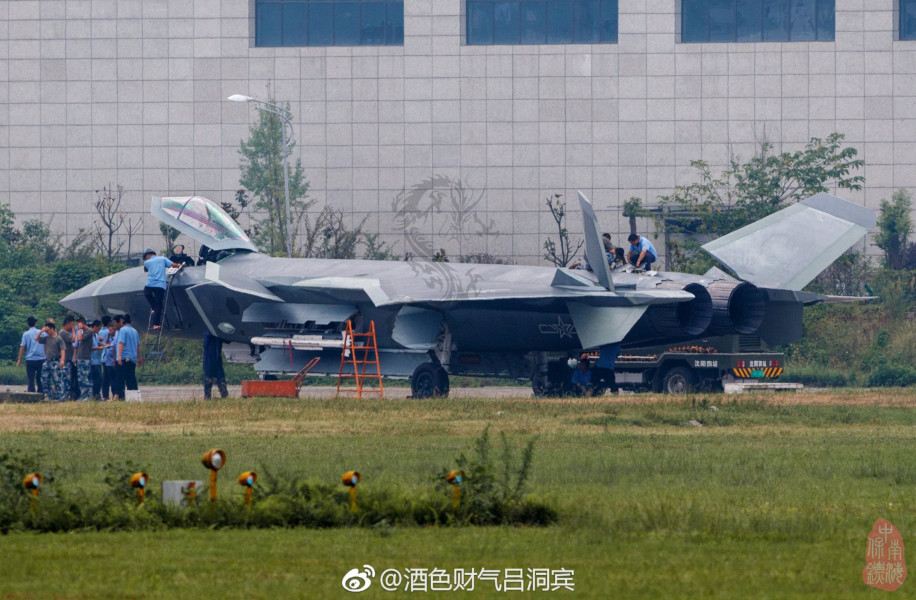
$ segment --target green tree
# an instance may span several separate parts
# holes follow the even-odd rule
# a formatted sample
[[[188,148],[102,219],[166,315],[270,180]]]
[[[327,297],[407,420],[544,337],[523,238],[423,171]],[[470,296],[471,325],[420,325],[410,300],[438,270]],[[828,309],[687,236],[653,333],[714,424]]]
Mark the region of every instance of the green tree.
[[[848,296],[861,296],[870,295],[867,283],[873,278],[874,270],[871,260],[864,252],[850,250],[843,254],[815,278],[815,279],[805,290],[828,294]]]
[[[163,241],[165,245],[165,250],[163,254],[167,256],[171,254],[175,244],[175,242],[180,234],[180,231],[164,223],[160,222],[159,229],[163,237]]]
[[[0,311],[0,358],[14,358],[18,351],[19,339],[27,316],[34,315],[42,319],[49,316],[58,317],[66,312],[58,303],[61,297],[111,272],[104,258],[95,256],[89,236],[84,232],[72,237],[69,244],[63,245],[47,224],[37,219],[27,220],[17,227],[16,216],[9,206],[0,204]]]
[[[843,145],[844,134],[832,133],[826,139],[814,138],[801,150],[776,154],[770,141],[762,143],[756,155],[746,162],[736,155],[730,158],[728,168],[715,177],[707,161],[697,160],[690,162],[698,171],[698,182],[676,187],[673,194],[659,197],[656,227],[666,233],[666,242],[669,246],[669,267],[691,270],[694,261],[705,261],[699,254],[699,244],[678,234],[698,234],[712,238],[723,235],[775,212],[788,205],[820,192],[829,191],[829,186],[852,190],[861,190],[865,177],[855,174],[865,163],[857,157],[857,150]],[[671,252],[671,244],[677,245],[676,252]],[[680,261],[670,257],[680,253]]]
[[[771,142],[762,143],[757,154],[745,163],[737,155],[730,157],[729,168],[714,178],[707,162],[700,160],[690,162],[699,173],[699,182],[675,188],[674,194],[660,197],[660,206],[672,210],[676,215],[666,221],[666,231],[673,229],[722,235],[769,215],[788,205],[820,192],[829,191],[828,185],[851,190],[860,190],[864,182],[864,176],[851,174],[864,166],[864,161],[856,158],[858,150],[843,146],[844,135],[835,132],[824,140],[813,137],[803,150],[774,154]]]
[[[254,241],[264,251],[272,255],[287,255],[287,226],[283,168],[286,155],[294,149],[295,144],[291,142],[287,148],[283,148],[283,132],[284,122],[278,115],[258,110],[259,120],[249,128],[249,140],[242,140],[239,152],[241,172],[240,184],[254,196],[254,207],[266,215],[256,223]],[[297,159],[289,171],[289,198],[291,217],[291,230],[294,247],[307,210],[315,203],[307,198],[309,184],[304,177],[301,160]],[[276,104],[272,97],[269,102]]]
[[[364,240],[366,247],[364,252],[363,259],[370,260],[399,260],[399,256],[395,252],[391,244],[379,239],[380,235],[376,234],[364,233]]]
[[[899,189],[893,193],[891,200],[882,199],[880,203],[880,214],[877,220],[879,231],[875,238],[875,244],[885,251],[888,267],[895,270],[904,268],[909,236],[913,226],[910,216],[912,206],[911,195],[907,190]]]
[[[304,218],[304,241],[299,253],[305,258],[355,259],[358,246],[364,237],[363,228],[368,217],[366,217],[353,229],[348,228],[342,211],[325,206],[312,222],[308,217]]]
[[[652,215],[642,206],[642,199],[637,197],[632,197],[623,203],[622,212],[623,216],[628,218],[630,234],[638,234],[636,223],[636,219],[639,217],[647,217]]]
[[[71,240],[69,244],[65,246],[51,229],[50,225],[40,219],[31,219],[23,222],[21,228],[17,227],[15,213],[6,205],[0,205],[0,266],[12,266],[46,264],[62,259],[84,260],[93,256],[88,233],[81,229]]]
[[[16,217],[9,205],[0,203],[0,248],[6,250],[18,242],[21,234],[16,228]]]

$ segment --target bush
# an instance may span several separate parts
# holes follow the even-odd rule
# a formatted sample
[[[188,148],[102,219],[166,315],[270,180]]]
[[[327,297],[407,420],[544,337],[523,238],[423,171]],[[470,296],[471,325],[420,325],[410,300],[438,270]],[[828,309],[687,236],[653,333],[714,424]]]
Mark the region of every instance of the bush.
[[[843,387],[855,384],[856,379],[854,373],[849,373],[843,370],[834,369],[817,365],[811,365],[809,366],[800,366],[790,367],[785,370],[780,378],[782,380],[801,383],[807,386],[824,387]]]
[[[17,367],[13,361],[2,361],[0,364],[0,385],[24,385],[27,383],[27,379],[24,365],[19,367]]]
[[[351,510],[348,490],[339,484],[308,481],[294,474],[278,475],[262,467],[250,508],[236,499],[207,502],[208,488],[199,489],[196,499],[186,509],[162,503],[152,488],[148,489],[143,504],[138,506],[136,491],[129,486],[130,475],[142,469],[133,463],[106,465],[104,469],[105,492],[100,495],[64,488],[56,484],[53,467],[43,468],[40,457],[14,453],[0,455],[0,533],[19,531],[59,532],[89,529],[108,531],[175,528],[364,527],[387,525],[414,526],[508,525],[546,525],[556,522],[557,514],[554,508],[527,498],[524,489],[531,472],[534,441],[529,442],[517,463],[504,435],[501,456],[492,459],[489,434],[487,430],[475,443],[476,456],[473,461],[460,456],[456,463],[470,474],[461,485],[461,499],[457,505],[453,502],[452,487],[444,485],[444,477],[438,478],[439,484],[426,489],[408,490],[387,486],[359,485],[355,510]],[[38,497],[32,497],[22,487],[22,476],[31,471],[41,472],[44,478]]]
[[[869,387],[904,387],[916,384],[916,369],[909,366],[900,364],[896,365],[885,364],[878,367],[873,371],[869,375],[866,382]]]
[[[501,451],[498,457],[494,457],[488,426],[474,444],[475,456],[470,460],[463,454],[456,458],[457,471],[461,472],[463,480],[460,486],[462,502],[454,510],[454,517],[471,524],[483,525],[492,524],[525,524],[544,525],[556,522],[557,516],[552,508],[525,499],[525,489],[531,472],[535,439],[530,440],[517,461],[504,433],[501,434]],[[452,485],[445,483],[448,470],[444,469],[438,478],[439,483],[451,490]]]

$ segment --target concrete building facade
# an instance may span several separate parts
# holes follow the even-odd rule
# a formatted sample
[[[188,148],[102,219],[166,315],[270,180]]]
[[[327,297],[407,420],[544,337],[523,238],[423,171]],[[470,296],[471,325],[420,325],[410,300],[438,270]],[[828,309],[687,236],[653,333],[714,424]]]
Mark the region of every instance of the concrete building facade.
[[[617,43],[496,45],[467,44],[467,0],[403,0],[403,46],[258,47],[255,0],[27,0],[0,2],[0,196],[21,219],[40,218],[69,236],[93,224],[95,191],[110,184],[125,186],[127,211],[145,224],[134,248],[162,245],[157,222],[148,214],[150,195],[197,195],[229,201],[239,187],[239,144],[258,115],[252,106],[225,101],[233,93],[290,103],[298,145],[292,159],[300,158],[318,208],[327,203],[392,243],[399,254],[410,250],[398,211],[420,211],[419,225],[433,247],[446,249],[450,256],[484,252],[530,264],[543,263],[543,240],[557,232],[544,198],[559,193],[573,205],[577,188],[591,197],[606,228],[619,239],[628,226],[619,208],[626,199],[639,196],[647,205],[697,176],[689,161],[703,159],[719,170],[733,153],[748,158],[762,140],[774,143],[776,151],[800,149],[809,139],[840,131],[866,162],[864,191],[843,195],[872,208],[898,188],[916,189],[916,41],[900,40],[901,0],[836,0],[833,41],[684,43],[681,36],[680,0],[618,0]],[[569,222],[573,235],[582,226],[574,209]]]

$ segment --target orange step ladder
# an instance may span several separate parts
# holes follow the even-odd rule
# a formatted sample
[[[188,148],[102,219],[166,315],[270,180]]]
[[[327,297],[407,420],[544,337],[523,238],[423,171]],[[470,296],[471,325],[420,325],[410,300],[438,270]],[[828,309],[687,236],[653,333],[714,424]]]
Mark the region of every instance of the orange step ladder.
[[[356,392],[356,397],[361,399],[363,394],[378,393],[380,398],[384,398],[383,385],[380,371],[379,360],[374,321],[370,321],[368,333],[354,333],[351,321],[347,321],[340,365],[337,389],[338,396],[343,392]],[[355,379],[355,387],[342,387],[344,380]],[[378,387],[366,387],[366,381],[378,382]],[[367,367],[374,367],[374,373],[370,368],[367,373]],[[363,342],[359,346],[356,342]],[[352,374],[348,371],[352,368]]]

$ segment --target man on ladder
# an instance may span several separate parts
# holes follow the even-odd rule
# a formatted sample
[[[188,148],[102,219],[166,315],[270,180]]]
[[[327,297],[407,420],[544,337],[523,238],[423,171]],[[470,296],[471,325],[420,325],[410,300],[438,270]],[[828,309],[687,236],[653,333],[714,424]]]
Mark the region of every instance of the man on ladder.
[[[170,267],[179,268],[182,264],[173,262],[164,256],[157,256],[155,251],[151,249],[146,249],[143,254],[144,262],[144,268],[148,273],[148,280],[144,290],[144,294],[151,308],[151,315],[150,322],[153,330],[161,330],[162,316],[167,287],[166,270]]]

